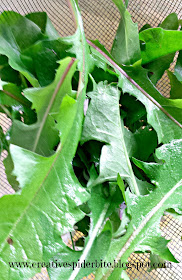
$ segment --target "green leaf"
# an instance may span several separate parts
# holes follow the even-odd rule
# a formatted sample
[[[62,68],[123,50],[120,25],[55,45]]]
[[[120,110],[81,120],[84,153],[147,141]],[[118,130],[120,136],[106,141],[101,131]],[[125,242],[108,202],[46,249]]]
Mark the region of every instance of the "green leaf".
[[[22,93],[21,87],[18,87],[17,85],[0,81],[0,104],[11,107],[11,109],[15,112],[23,111],[24,113],[31,116],[32,120],[32,122],[35,118],[32,116],[34,115],[31,109],[30,110],[31,104],[31,102],[25,98],[25,97]]]
[[[78,59],[78,68],[79,70],[82,74],[82,78],[80,84],[80,90],[83,86],[83,82],[84,82],[86,87],[88,80],[88,75],[84,75],[84,73],[89,73],[93,68],[93,63],[90,57],[90,52],[89,47],[86,41],[81,14],[78,4],[78,0],[69,0],[69,2],[71,6],[77,29],[74,35],[66,38],[65,37],[63,41],[68,44],[72,44],[72,48],[68,50],[72,53],[75,54],[77,59]]]
[[[145,105],[147,113],[147,119],[149,124],[151,124],[156,131],[158,136],[159,143],[166,143],[174,139],[180,139],[182,134],[181,128],[177,125],[165,114],[148,98],[136,87],[134,83],[127,79],[120,68],[105,51],[103,47],[97,42],[93,42],[97,44],[97,46],[90,42],[92,53],[93,58],[97,63],[100,67],[104,68],[106,64],[114,68],[119,78],[119,85],[122,89],[124,93],[128,93],[136,97],[139,101]],[[175,113],[175,117],[179,118],[181,120],[182,115],[181,112],[182,112],[180,108],[175,108],[175,106],[174,100],[169,100],[161,96],[160,94],[151,82],[147,76],[147,71],[141,67],[140,63],[136,63],[133,67],[124,67],[124,69],[129,76],[134,79],[137,84],[141,87],[150,95],[155,99],[164,105],[165,107],[170,108],[170,113]],[[169,134],[165,132],[170,130]],[[175,102],[179,103],[179,100],[175,101]]]
[[[1,256],[1,271],[6,277],[6,279],[23,279],[31,277],[41,269],[10,269],[8,265],[9,261],[25,260],[34,261],[47,261],[56,254],[62,246],[60,236],[68,231],[72,231],[75,223],[83,218],[84,213],[77,207],[88,200],[89,196],[85,189],[79,183],[73,171],[71,163],[75,154],[80,137],[82,127],[83,115],[83,103],[85,96],[83,90],[75,104],[76,110],[70,112],[70,119],[73,120],[69,122],[66,131],[62,131],[63,136],[67,138],[62,142],[53,156],[46,158],[14,145],[11,145],[10,150],[15,167],[14,172],[22,190],[21,194],[9,195],[1,198],[0,208],[1,216],[0,220],[1,228],[0,240]],[[11,238],[13,245],[8,244],[8,238]],[[8,209],[5,213],[3,209]],[[24,229],[28,227],[28,231]]]
[[[5,168],[6,176],[7,174],[7,179],[12,188],[16,191],[20,190],[19,186],[19,182],[17,180],[16,176],[13,175],[14,165],[10,152],[9,153],[8,155],[3,162]]]
[[[50,40],[53,40],[59,38],[59,34],[58,33],[54,27],[48,16],[45,12],[33,12],[35,13],[31,13],[27,15],[26,14],[26,19],[27,18],[33,22],[41,29],[42,33],[46,35]]]
[[[172,99],[182,99],[182,84],[171,71],[166,72],[168,73],[168,78],[169,76],[171,86],[170,97]]]
[[[60,111],[60,107],[63,99],[66,94],[71,95],[72,90],[71,85],[71,81],[74,71],[75,73],[76,64],[73,59],[69,58],[60,61],[60,66],[57,72],[56,77],[53,83],[46,87],[40,88],[31,88],[24,91],[24,95],[32,102],[33,106],[32,108],[36,110],[37,116],[37,122],[31,125],[27,125],[19,121],[15,120],[13,124],[11,133],[12,135],[11,139],[11,143],[15,144],[39,154],[47,156],[53,153],[56,146],[59,142],[59,135],[58,131],[59,127],[59,123],[58,116]],[[55,118],[58,123],[56,129]],[[71,103],[75,102],[72,98]]]
[[[10,66],[8,63],[8,58],[6,56],[2,55],[0,55],[0,77],[2,81],[5,81],[11,83],[18,84],[16,85],[20,86],[22,81],[21,82],[20,76],[18,72],[19,71],[16,71],[11,67]]]
[[[55,154],[49,157],[43,157],[33,152],[14,145],[9,146],[14,165],[14,175],[16,175],[22,191],[14,195],[3,196],[1,199],[0,210],[3,214],[5,208],[7,208],[5,215],[1,215],[0,222],[1,225],[0,230],[1,269],[2,275],[9,279],[23,279],[32,277],[35,273],[40,271],[40,268],[29,269],[25,268],[21,269],[13,268],[9,268],[8,262],[11,261],[23,260],[48,262],[53,257],[61,250],[62,246],[61,235],[73,229],[74,224],[83,218],[85,214],[80,210],[78,206],[84,203],[89,199],[89,195],[86,191],[80,184],[73,171],[72,164],[81,134],[83,118],[83,111],[88,75],[85,59],[88,55],[84,45],[79,53],[79,65],[82,70],[84,69],[80,75],[80,81],[76,100],[66,92],[62,95],[62,104],[55,104],[53,114],[59,116],[60,111],[67,107],[67,115],[63,115],[62,124],[67,121],[67,126],[60,125],[62,129],[61,134],[61,142],[58,147]],[[39,97],[34,94],[34,103],[40,111],[44,109],[38,101]],[[60,72],[71,62],[75,61],[67,58],[64,62]],[[54,90],[55,96],[63,82],[58,83],[57,91]],[[67,70],[72,66],[75,67],[75,63],[71,63]],[[45,94],[47,87],[40,90]],[[32,97],[29,91],[26,96]],[[68,89],[71,87],[68,82]],[[83,33],[81,38],[84,39]],[[60,105],[64,105],[62,109]],[[27,226],[28,230],[24,230]],[[77,37],[77,40],[82,40]]]
[[[71,46],[67,44],[60,38],[56,40],[48,40],[40,41],[35,44],[27,49],[21,54],[25,56],[31,61],[31,72],[34,73],[37,78],[39,82],[40,86],[46,86],[50,84],[54,79],[56,74],[56,69],[57,69],[59,65],[58,61],[70,55],[71,54],[67,51],[70,47]]]
[[[5,137],[2,127],[0,125],[0,154],[1,156],[1,152],[4,150],[8,150],[8,144],[6,139],[6,135]]]
[[[93,263],[97,262],[99,263],[100,259],[103,259],[109,248],[111,240],[111,232],[112,228],[109,223],[103,227],[103,222],[110,214],[117,205],[117,208],[122,201],[122,197],[120,192],[118,192],[118,189],[114,189],[114,192],[108,197],[105,196],[103,192],[103,185],[92,188],[91,193],[91,197],[88,203],[91,210],[90,216],[91,220],[91,225],[89,233],[89,237],[85,238],[85,245],[84,249],[80,252],[72,251],[67,248],[63,249],[61,253],[58,257],[61,262],[64,261],[64,257],[66,253],[65,262],[66,258],[72,261],[82,263]],[[67,279],[71,280],[76,279],[78,280],[88,275],[98,267],[93,267],[90,265],[84,267],[82,270],[78,265],[75,269],[67,269],[62,268],[56,270],[53,268],[48,269],[48,272],[51,279]]]
[[[175,52],[182,49],[182,33],[181,31],[165,30],[161,28],[153,28],[142,31],[139,36],[139,37],[145,44],[141,51],[142,60],[142,64],[145,64],[150,62],[158,58]]]
[[[160,80],[163,75],[165,71],[165,70],[169,68],[171,63],[172,63],[175,55],[175,53],[173,53],[159,58],[147,64],[143,65],[148,71],[148,73],[149,77],[152,82],[152,83],[156,85],[159,80]]]
[[[139,37],[137,24],[133,23],[133,22],[129,13],[126,9],[125,6],[122,1],[118,0],[112,0],[118,8],[120,12],[121,18],[119,26],[116,35],[115,40],[114,40],[111,53],[114,58],[117,58],[118,63],[128,65],[132,64],[137,61],[141,58],[140,52]]]
[[[138,152],[137,157],[144,161],[148,161],[149,156],[153,153],[158,144],[157,141],[157,136],[156,132],[147,126],[145,128],[141,128],[135,132],[134,136],[136,141],[137,145]]]
[[[182,136],[182,131],[180,127],[178,126],[170,119],[151,101],[138,89],[120,73],[117,70],[117,72],[120,76],[119,86],[120,86],[125,94],[125,92],[129,93],[134,96],[141,102],[144,104],[147,112],[147,120],[150,125],[154,128],[157,133],[159,143],[167,143],[173,139],[180,139]],[[181,120],[181,110],[177,108],[176,112],[179,114]],[[171,103],[172,100],[167,101]],[[153,87],[152,85],[151,83],[151,87]],[[168,133],[165,132],[168,131]]]
[[[166,30],[177,30],[179,27],[179,22],[178,17],[176,13],[172,13],[168,15],[165,19],[159,26],[160,27]]]
[[[176,53],[172,53],[159,58],[143,66],[148,69],[149,73],[149,76],[152,82],[152,83],[156,84],[159,79],[161,78],[164,73],[165,70],[169,68],[174,58],[175,54]],[[168,15],[165,19],[160,25],[160,27],[166,30],[177,30],[179,26],[179,22],[176,13],[171,13],[173,14]]]
[[[117,182],[117,183],[121,191],[125,202],[126,202],[125,191],[125,186],[123,181],[120,175],[118,173]]]
[[[156,264],[158,264],[162,265],[163,268],[165,268],[165,265],[166,261],[157,255],[152,253],[150,255],[150,260],[151,268],[147,270],[149,271],[149,272],[153,270],[151,269],[157,269]]]
[[[156,156],[163,162],[159,164],[155,163],[146,163],[136,160],[135,159],[135,164],[144,170],[150,179],[157,187],[155,190],[148,195],[138,197],[127,190],[126,194],[128,209],[132,219],[130,223],[126,235],[112,242],[105,261],[113,261],[114,258],[117,263],[121,259],[121,263],[126,261],[130,254],[135,251],[149,251],[160,256],[162,258],[169,261],[177,262],[166,246],[168,241],[161,237],[161,233],[159,227],[160,220],[165,210],[169,208],[177,209],[181,208],[182,180],[181,173],[182,175],[182,140],[176,140],[162,146],[156,150]],[[96,275],[96,279],[120,279],[118,275],[118,269],[111,268],[106,270],[99,269]]]
[[[92,185],[100,184],[106,181],[116,181],[118,174],[129,183],[133,191],[139,194],[139,191],[129,158],[133,153],[132,148],[133,150],[135,145],[134,138],[131,132],[124,127],[123,122],[120,118],[119,103],[119,92],[116,88],[109,85],[104,85],[103,83],[99,83],[95,88],[94,92],[88,94],[91,100],[85,119],[81,142],[82,144],[87,141],[92,140],[96,140],[107,144],[103,146],[101,153],[100,164],[100,172],[99,176]]]
[[[29,47],[38,41],[45,38],[40,29],[36,24],[26,18],[22,16],[17,13],[9,11],[10,12],[5,12],[0,15],[0,54],[6,55],[8,57],[10,66],[14,69],[22,73],[29,81],[33,86],[39,86],[38,82],[36,78],[29,69],[31,61],[25,57],[21,56],[22,51]]]
[[[150,96],[155,100],[172,116],[180,123],[182,123],[182,101],[180,100],[174,100],[166,98],[162,95],[152,83],[148,77],[146,69],[142,68],[140,61],[132,66],[123,67],[123,68],[130,77],[131,78],[142,88],[149,94],[149,98],[151,97]]]
[[[182,81],[182,51],[180,51],[178,57],[177,62],[175,68],[175,72],[174,73],[177,78],[181,83]]]

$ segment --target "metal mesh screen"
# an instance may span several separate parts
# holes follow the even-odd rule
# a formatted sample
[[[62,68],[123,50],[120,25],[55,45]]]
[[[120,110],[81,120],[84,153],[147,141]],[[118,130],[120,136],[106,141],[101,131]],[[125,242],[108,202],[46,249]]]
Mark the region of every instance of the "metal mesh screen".
[[[111,0],[80,0],[79,2],[82,13],[84,23],[85,31],[87,38],[98,39],[108,50],[111,48],[113,39],[119,23],[120,17],[118,11]],[[26,14],[35,11],[45,11],[48,15],[62,37],[72,34],[74,31],[74,27],[72,19],[66,0],[0,0],[0,12],[7,10],[13,10],[22,14]],[[148,23],[155,28],[169,14],[173,12],[177,13],[179,18],[182,18],[182,5],[181,0],[130,0],[128,9],[132,16],[134,22],[137,22],[140,29],[144,24]],[[178,261],[182,261],[182,242],[181,238],[182,234],[182,224],[169,216],[165,216],[161,224],[162,233],[166,238],[171,240],[169,244],[169,248],[178,260]],[[145,268],[139,270],[133,269],[127,272],[131,280],[132,279],[152,279],[157,279],[182,280],[182,264],[176,264],[170,269],[158,269],[148,273]],[[3,151],[0,161],[0,196],[14,192],[7,181],[2,161],[8,155]],[[165,96],[168,96],[170,91],[170,85],[166,72],[156,86]],[[149,256],[146,254],[131,254],[130,259],[133,261],[147,262]],[[5,132],[11,123],[3,114],[0,114],[0,124],[3,128]],[[46,271],[44,268],[41,274],[36,275],[33,279],[41,279],[45,280],[49,279]],[[173,70],[176,59],[176,56],[171,66],[171,70]],[[93,279],[94,275],[90,275],[87,279]],[[80,236],[75,235],[75,239]]]

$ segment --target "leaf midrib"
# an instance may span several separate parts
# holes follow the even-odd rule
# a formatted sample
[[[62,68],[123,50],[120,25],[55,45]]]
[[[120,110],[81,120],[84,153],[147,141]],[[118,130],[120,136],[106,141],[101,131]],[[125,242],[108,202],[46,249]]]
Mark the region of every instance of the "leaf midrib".
[[[47,178],[52,170],[52,167],[53,169],[55,163],[56,163],[58,157],[62,150],[63,146],[60,146],[60,148],[53,162],[50,167],[50,168],[44,178],[38,189],[35,193],[31,200],[32,201],[28,201],[28,205],[27,206],[22,213],[15,223],[13,227],[8,234],[4,241],[3,243],[2,241],[1,252],[2,252],[7,242],[5,241],[10,237],[12,237],[12,234],[21,220],[22,219],[29,208],[31,206],[32,202],[38,194]]]
[[[139,235],[146,225],[151,219],[160,209],[166,201],[176,190],[178,188],[182,186],[182,178],[173,188],[168,191],[155,207],[152,208],[152,209],[146,216],[141,223],[138,228],[134,230],[134,231],[127,240],[115,259],[116,263],[121,259],[121,258],[127,251],[138,235]],[[102,278],[102,280],[108,279],[113,270],[113,268],[112,268],[107,271],[107,272]]]
[[[123,147],[124,152],[128,167],[131,179],[133,183],[135,193],[137,196],[140,195],[140,192],[135,178],[131,164],[128,154],[124,138],[123,130],[122,130],[120,118],[119,119],[119,128],[120,130],[121,140]]]
[[[27,201],[29,202],[27,206],[22,213],[22,214],[15,223],[13,227],[8,234],[3,242],[2,241],[1,252],[2,252],[4,248],[7,243],[7,239],[12,236],[12,234],[21,220],[24,216],[28,210],[31,205],[33,201],[40,191],[43,185],[50,173],[54,167],[59,156],[62,150],[66,143],[66,141],[63,142],[65,143],[59,145],[57,150],[57,154],[47,173],[44,177],[38,189],[35,193],[31,200],[32,201]],[[71,126],[70,130],[70,132],[72,128]],[[69,136],[69,133],[68,134]]]
[[[76,59],[72,58],[65,70],[58,84],[55,89],[48,106],[45,112],[41,122],[40,126],[38,130],[35,138],[33,147],[32,151],[35,152],[37,148],[41,135],[43,129],[47,118],[53,104],[58,93],[66,78],[66,77],[70,70],[72,66]]]

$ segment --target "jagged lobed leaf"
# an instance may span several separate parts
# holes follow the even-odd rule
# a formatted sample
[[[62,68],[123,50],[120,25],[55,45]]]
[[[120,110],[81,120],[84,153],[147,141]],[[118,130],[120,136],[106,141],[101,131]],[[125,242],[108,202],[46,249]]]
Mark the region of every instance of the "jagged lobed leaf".
[[[182,129],[177,125],[167,116],[151,101],[138,89],[120,73],[117,71],[120,76],[119,86],[122,88],[123,92],[126,92],[134,96],[141,102],[144,104],[147,112],[147,120],[149,124],[151,124],[157,133],[158,137],[158,142],[161,143],[167,143],[172,140],[175,139],[180,139],[182,136]],[[181,108],[179,111],[181,112]]]
[[[142,62],[137,63],[131,67],[123,67],[124,69],[131,78],[138,83],[139,87],[140,86],[152,97],[172,116],[180,123],[182,123],[182,102],[180,99],[172,100],[174,99],[165,98],[157,89],[152,83],[148,77],[146,69],[142,68],[141,63]]]
[[[144,251],[149,250],[163,258],[170,261],[176,261],[166,246],[167,242],[161,237],[161,233],[159,227],[160,219],[166,209],[170,208],[177,209],[181,209],[182,205],[181,201],[182,191],[182,140],[175,140],[170,143],[164,145],[157,149],[156,154],[157,158],[161,160],[161,163],[145,163],[134,159],[136,165],[144,170],[150,179],[157,187],[156,189],[146,196],[137,196],[131,193],[127,189],[126,196],[128,210],[131,215],[132,219],[125,236],[117,240],[113,241],[106,257],[106,261],[121,260],[121,262],[126,262],[130,254],[135,251]],[[96,275],[96,279],[119,279],[118,269],[112,269],[108,272],[99,270]]]
[[[1,216],[0,221],[1,227],[1,238],[0,242],[1,254],[1,271],[4,279],[24,279],[32,276],[39,270],[35,269],[14,269],[10,270],[8,266],[8,261],[24,260],[35,261],[48,261],[60,249],[60,235],[68,231],[72,231],[73,225],[84,216],[83,212],[79,210],[78,206],[86,201],[89,197],[85,189],[79,183],[73,171],[71,162],[75,153],[80,136],[83,116],[83,107],[84,93],[75,103],[76,110],[74,112],[74,118],[72,117],[70,122],[66,131],[66,141],[61,145],[53,156],[46,158],[26,150],[17,146],[12,145],[10,149],[15,168],[14,173],[23,189],[21,194],[8,195],[1,198],[0,208]],[[8,238],[12,239],[13,245],[8,244]],[[70,117],[73,113],[71,105],[70,115]],[[3,209],[7,209],[5,213]]]
[[[56,39],[58,40],[52,40],[50,39],[39,41],[31,46],[22,53],[22,55],[27,57],[30,61],[29,65],[31,68],[32,73],[36,76],[39,83],[41,87],[49,85],[55,79],[56,71],[59,66],[59,60],[60,60],[68,56],[71,56],[68,51],[69,45],[65,43],[64,44],[64,39],[60,38]]]
[[[132,64],[137,61],[141,58],[140,52],[139,37],[137,24],[133,23],[133,22],[129,13],[125,7],[123,2],[118,0],[112,0],[118,8],[120,12],[121,18],[120,22],[112,48],[111,53],[114,58],[118,57],[117,58],[118,63],[128,65]]]
[[[59,254],[54,258],[61,262],[70,260],[76,263],[79,261],[81,263],[84,261],[91,264],[97,260],[98,264],[100,259],[103,259],[109,248],[111,240],[112,234],[112,227],[110,223],[101,230],[102,223],[106,218],[110,216],[113,211],[123,200],[121,193],[118,187],[115,186],[110,193],[108,197],[104,194],[102,185],[99,185],[91,189],[91,197],[88,203],[91,211],[90,215],[91,221],[89,236],[85,240],[85,248],[79,252],[69,249],[64,246],[60,254]],[[51,279],[67,279],[71,280],[76,279],[78,280],[86,276],[95,271],[98,268],[87,265],[84,269],[78,269],[78,267],[73,271],[72,267],[68,268],[63,267],[58,269],[50,268],[48,270],[49,275]]]
[[[91,140],[96,140],[107,144],[103,146],[101,153],[100,164],[100,173],[98,177],[95,182],[92,182],[92,185],[100,184],[106,181],[116,181],[118,173],[119,173],[121,177],[127,180],[127,181],[134,191],[139,192],[135,177],[134,176],[129,158],[134,153],[135,145],[135,140],[131,132],[128,131],[124,126],[122,121],[120,117],[119,104],[119,100],[120,94],[117,88],[101,83],[97,85],[96,84],[93,92],[87,94],[91,99],[91,100],[85,119],[81,142],[82,143]]]
[[[156,73],[152,79],[155,84],[159,78],[160,78],[164,71],[168,67],[174,56],[175,51],[182,49],[181,40],[181,32],[172,29],[178,29],[179,23],[176,14],[171,14],[173,15],[168,16],[161,25],[164,28],[151,28],[143,30],[140,34],[140,39],[146,43],[142,45],[141,51],[142,59],[140,63],[144,64],[148,63],[149,64],[144,66],[151,68],[152,74],[154,69]],[[127,69],[127,67],[123,67],[130,77],[132,78],[150,95],[174,117],[178,122],[182,123],[182,104],[181,100],[171,100],[164,98],[152,84],[148,77],[148,71],[139,66],[139,62],[137,62],[137,67],[131,67]],[[133,49],[131,50],[137,49],[139,53],[139,42],[138,33],[136,29],[131,33],[124,32],[121,37],[119,34],[119,30],[121,27],[119,27],[115,40],[117,43],[114,53],[111,53],[118,64],[128,64],[121,60],[121,52],[120,47],[123,42],[134,41],[135,43],[128,46],[127,50]],[[131,18],[130,21],[121,21],[121,26],[126,31],[130,30],[130,26],[132,23]],[[123,12],[126,12],[123,4],[116,0],[114,2],[119,9],[123,18]],[[130,52],[130,60],[136,62],[135,52]],[[154,63],[157,59],[158,66]],[[160,52],[157,50],[160,44]],[[175,44],[173,44],[173,40],[175,40]],[[165,42],[169,42],[169,48],[167,43]],[[145,55],[148,60],[145,60]],[[171,29],[169,31],[164,29]],[[138,60],[141,58],[138,56]],[[160,66],[162,62],[162,67]]]
[[[58,121],[58,116],[60,111],[60,107],[63,99],[65,95],[71,95],[72,91],[71,84],[72,77],[75,71],[76,66],[76,62],[71,58],[67,58],[59,62],[60,66],[57,72],[56,77],[53,83],[46,87],[40,88],[31,88],[24,91],[24,95],[31,101],[33,105],[33,109],[35,109],[37,114],[37,122],[31,125],[27,125],[19,121],[14,120],[11,132],[11,143],[17,145],[35,152],[42,155],[47,156],[53,153],[56,146],[59,142],[59,133],[54,120]],[[59,129],[59,122],[57,126]]]
[[[128,93],[134,96],[143,104],[144,104],[147,112],[147,119],[149,124],[156,130],[158,137],[158,143],[167,143],[174,139],[180,139],[182,136],[182,132],[181,128],[177,125],[167,116],[151,101],[124,76],[105,56],[100,53],[102,52],[104,55],[105,51],[101,44],[96,41],[94,43],[96,47],[91,48],[93,58],[101,68],[105,68],[107,64],[114,68],[119,78],[119,85],[124,93]],[[156,92],[159,94],[157,90],[147,77],[145,68],[143,71],[139,62],[133,67],[124,67],[124,69],[127,73],[129,75],[145,90],[153,97]],[[182,110],[178,106],[179,99],[175,100],[167,100],[168,106],[171,102],[171,109],[180,120],[182,117]],[[161,96],[160,98],[163,102],[165,98]],[[180,101],[179,106],[181,108],[181,99]],[[97,51],[97,46],[101,51]],[[166,133],[167,130],[170,133]]]
[[[82,52],[79,53],[79,65],[80,69],[84,69],[80,75],[81,80],[76,99],[70,96],[71,82],[72,75],[68,73],[70,68],[64,69],[59,69],[64,78],[62,81],[57,81],[51,89],[47,87],[40,89],[46,100],[40,104],[38,95],[31,96],[33,103],[37,111],[45,113],[45,108],[40,107],[46,105],[47,98],[53,98],[49,105],[53,109],[50,113],[60,121],[56,124],[60,131],[61,137],[61,141],[55,154],[49,157],[44,157],[33,152],[14,145],[9,146],[14,165],[14,174],[19,182],[22,192],[14,195],[9,195],[1,197],[0,212],[4,213],[4,208],[7,208],[5,215],[1,214],[0,224],[1,224],[0,244],[1,256],[0,262],[2,276],[6,279],[23,279],[31,277],[41,269],[30,269],[24,268],[20,270],[16,268],[9,269],[8,261],[24,260],[35,261],[48,261],[58,253],[62,246],[61,235],[69,231],[73,231],[73,225],[83,218],[85,214],[80,210],[78,206],[84,203],[89,199],[89,195],[85,189],[81,186],[72,168],[72,163],[81,134],[83,118],[83,111],[88,72],[85,63],[87,57],[89,56],[88,49],[82,45]],[[63,84],[64,92],[59,97],[59,102],[52,104],[55,96]],[[65,67],[71,62],[70,67],[74,64],[74,59],[67,58],[63,63]],[[84,40],[84,34],[80,34],[81,38],[77,36],[78,41]],[[63,83],[68,75],[68,78],[64,86]],[[75,64],[71,72],[75,70]],[[33,93],[37,91],[32,89]]]

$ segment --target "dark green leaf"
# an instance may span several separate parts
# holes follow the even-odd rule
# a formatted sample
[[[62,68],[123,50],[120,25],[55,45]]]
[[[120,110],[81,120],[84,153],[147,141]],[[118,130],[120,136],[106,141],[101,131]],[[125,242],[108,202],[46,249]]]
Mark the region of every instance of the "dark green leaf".
[[[139,38],[137,24],[133,23],[133,22],[130,15],[122,1],[116,0],[112,0],[116,5],[118,8],[120,12],[121,18],[120,22],[112,48],[111,54],[115,59],[117,58],[118,63],[128,65],[130,65],[137,61],[141,58],[140,51]]]
[[[38,25],[44,35],[45,34],[49,39],[53,40],[59,38],[59,34],[58,33],[51,22],[48,16],[45,12],[36,12],[26,15],[26,19],[27,18],[33,22],[37,25]]]
[[[0,55],[0,77],[2,81],[5,81],[10,83],[14,83],[18,85],[19,86],[21,85],[21,81],[22,82],[19,74],[18,71],[16,71],[11,67],[10,66],[8,63],[8,58],[6,56],[2,55]]]
[[[22,73],[29,81],[33,86],[39,86],[38,82],[36,78],[29,69],[29,65],[31,61],[25,57],[21,56],[22,51],[29,47],[38,41],[43,39],[44,37],[39,27],[34,23],[26,18],[22,16],[17,13],[9,11],[11,12],[5,12],[0,15],[0,54],[6,55],[8,57],[10,66],[14,69]]]
[[[148,161],[149,156],[152,154],[157,147],[157,135],[155,131],[147,126],[145,128],[141,128],[137,131],[136,131],[134,135],[137,145],[138,149],[138,153],[137,157],[144,161]]]
[[[20,189],[19,186],[19,181],[18,183],[17,179],[15,175],[13,175],[14,165],[12,158],[10,153],[9,153],[5,160],[3,162],[5,168],[6,176],[7,174],[7,179],[12,188],[16,191],[18,191]]]
[[[52,40],[40,41],[27,49],[22,53],[22,55],[28,58],[31,62],[31,71],[37,78],[41,86],[46,86],[51,83],[54,79],[55,77],[56,71],[59,65],[58,61],[64,58],[69,55],[68,51],[69,45],[64,43],[61,39],[57,39],[59,40]],[[30,68],[30,63],[29,66]]]
[[[159,92],[151,82],[147,75],[147,70],[142,68],[139,61],[139,63],[134,64],[134,66],[130,67],[124,67],[124,69],[130,77],[134,79],[135,82],[139,85],[151,96],[163,107],[164,107],[166,111],[170,113],[173,117],[181,123],[182,123],[182,101],[180,100],[176,100],[168,99],[162,96]],[[145,98],[143,93],[143,102],[141,97],[139,99],[145,106],[144,102]],[[127,90],[123,92],[127,92],[131,93],[131,90]],[[148,113],[149,107],[147,105],[146,109]],[[117,74],[118,72],[120,76],[122,75],[117,69]],[[171,120],[168,120],[169,123],[172,123]],[[169,118],[165,116],[164,116],[164,118]],[[162,112],[159,113],[164,115]],[[127,83],[131,84],[129,81]],[[140,91],[136,89],[138,92]],[[133,84],[132,87],[134,87]],[[158,108],[155,109],[158,110]],[[163,120],[160,118],[159,118],[159,119]],[[171,140],[173,139],[172,137]]]
[[[174,74],[172,72],[168,71],[167,74],[168,72],[168,78],[169,76],[171,86],[170,97],[172,99],[182,99],[182,83],[178,81],[178,80]]]
[[[143,65],[148,71],[148,73],[149,77],[152,82],[152,83],[156,85],[159,80],[160,80],[163,75],[165,71],[165,70],[169,68],[171,63],[172,63],[175,55],[175,53],[173,53],[159,58],[147,64]]]
[[[165,19],[159,26],[160,27],[166,30],[177,30],[179,26],[179,22],[178,17],[176,13],[172,13],[168,15]]]

